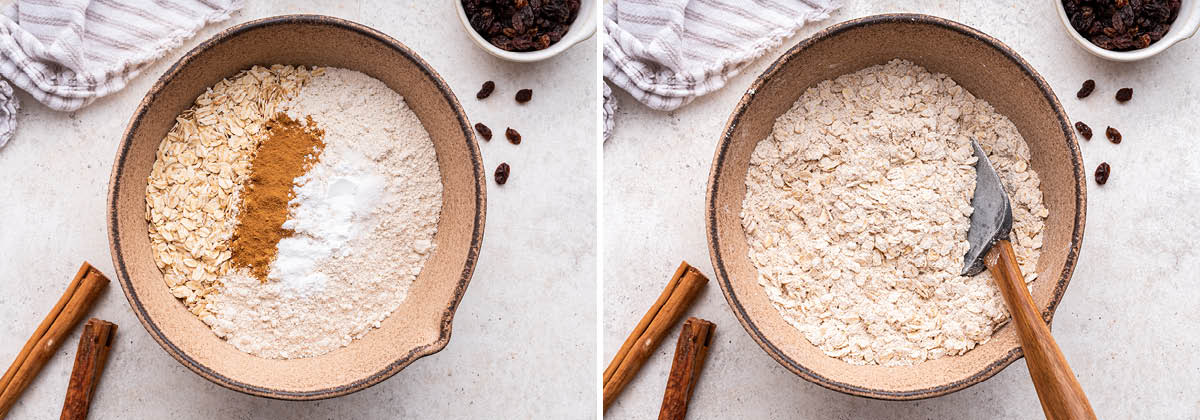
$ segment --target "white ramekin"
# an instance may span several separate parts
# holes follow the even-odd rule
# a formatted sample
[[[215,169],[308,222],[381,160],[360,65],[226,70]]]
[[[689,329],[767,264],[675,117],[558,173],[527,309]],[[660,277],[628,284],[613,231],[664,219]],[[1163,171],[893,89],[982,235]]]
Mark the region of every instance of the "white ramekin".
[[[1113,61],[1128,62],[1144,59],[1155,55],[1165,50],[1171,46],[1194,35],[1200,27],[1200,0],[1182,0],[1179,15],[1163,38],[1146,48],[1128,51],[1113,51],[1104,49],[1095,45],[1078,33],[1071,25],[1061,0],[1050,0],[1055,3],[1059,16],[1069,36],[1084,49],[1099,57]]]
[[[578,15],[563,38],[546,49],[526,52],[515,52],[503,50],[492,45],[473,29],[471,25],[460,0],[452,0],[455,4],[462,26],[469,36],[478,46],[492,55],[502,59],[517,62],[534,62],[549,58],[593,36],[596,30],[596,24],[598,9],[598,0],[582,0]]]

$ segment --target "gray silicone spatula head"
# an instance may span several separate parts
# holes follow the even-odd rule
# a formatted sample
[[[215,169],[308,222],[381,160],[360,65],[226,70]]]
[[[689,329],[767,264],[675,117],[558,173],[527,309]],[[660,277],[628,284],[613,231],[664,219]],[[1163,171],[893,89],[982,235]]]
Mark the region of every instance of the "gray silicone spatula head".
[[[976,187],[971,203],[973,208],[970,227],[967,235],[970,247],[965,257],[963,275],[972,276],[982,272],[985,268],[983,258],[995,242],[1008,237],[1012,224],[1012,215],[1011,204],[998,175],[978,142],[972,137],[971,143],[978,160],[976,164]]]

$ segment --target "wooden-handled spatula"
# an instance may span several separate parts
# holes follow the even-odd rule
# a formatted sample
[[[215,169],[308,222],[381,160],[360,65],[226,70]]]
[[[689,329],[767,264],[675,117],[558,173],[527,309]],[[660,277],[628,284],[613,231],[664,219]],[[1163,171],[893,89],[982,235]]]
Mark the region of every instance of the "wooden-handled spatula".
[[[964,275],[977,275],[986,267],[991,273],[1007,305],[1022,346],[1027,365],[1047,420],[1097,419],[1076,378],[1052,336],[1026,286],[1012,247],[1008,239],[1012,224],[1012,212],[1010,202],[998,176],[978,142],[972,139],[972,145],[978,160],[976,164],[977,182],[972,202],[973,210],[968,237],[970,248],[965,259]]]

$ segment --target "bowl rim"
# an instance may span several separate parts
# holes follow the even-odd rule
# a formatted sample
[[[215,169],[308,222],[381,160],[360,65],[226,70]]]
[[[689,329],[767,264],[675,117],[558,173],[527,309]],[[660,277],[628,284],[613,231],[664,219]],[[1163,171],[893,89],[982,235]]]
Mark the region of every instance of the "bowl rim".
[[[726,157],[733,135],[750,103],[759,93],[764,84],[801,52],[821,41],[851,30],[874,25],[900,23],[929,25],[952,30],[982,42],[1001,53],[1015,64],[1034,81],[1045,98],[1055,110],[1069,151],[1076,189],[1075,203],[1077,210],[1074,218],[1070,245],[1063,270],[1056,284],[1048,306],[1042,313],[1044,320],[1049,324],[1071,278],[1081,248],[1086,211],[1086,175],[1083,168],[1081,153],[1065,111],[1049,85],[1027,62],[1000,41],[973,28],[951,20],[923,14],[894,13],[874,15],[850,20],[825,28],[786,51],[755,79],[732,112],[718,142],[710,172],[705,205],[706,232],[712,264],[721,290],[736,317],[750,336],[766,353],[791,372],[809,381],[828,389],[852,395],[884,400],[915,400],[945,395],[968,387],[991,377],[1024,355],[1019,345],[1004,356],[964,379],[940,386],[900,392],[872,388],[836,381],[818,374],[787,356],[751,321],[745,308],[733,292],[732,281],[721,256],[721,245],[717,230],[717,203],[715,199]]]
[[[480,48],[495,57],[514,62],[529,63],[540,61],[551,58],[592,37],[597,30],[595,16],[591,14],[597,14],[598,1],[589,5],[589,0],[582,0],[580,10],[577,14],[575,21],[571,24],[566,36],[554,44],[545,49],[532,51],[509,51],[498,48],[486,40],[472,27],[463,7],[461,0],[452,0],[455,4],[457,17],[468,37]],[[589,9],[587,16],[582,16],[585,8]],[[572,35],[572,31],[576,31],[576,35]]]
[[[486,191],[481,154],[463,108],[446,82],[433,68],[410,48],[380,31],[361,24],[332,16],[309,14],[288,14],[256,19],[227,28],[193,48],[181,57],[158,78],[135,110],[123,134],[110,177],[106,207],[109,243],[117,278],[134,313],[153,339],[178,362],[197,374],[223,387],[251,395],[283,400],[314,400],[340,396],[366,389],[394,375],[417,359],[436,353],[445,348],[451,335],[453,318],[473,274],[482,242],[486,209]],[[363,378],[340,386],[300,392],[268,388],[231,379],[209,368],[182,351],[164,335],[156,323],[150,319],[132,284],[121,249],[116,206],[120,189],[119,180],[124,170],[133,132],[139,127],[150,105],[185,66],[191,63],[195,57],[216,45],[241,34],[266,27],[295,24],[322,25],[355,32],[381,43],[410,60],[430,79],[453,110],[466,140],[472,165],[475,188],[475,211],[470,243],[462,273],[455,287],[452,299],[443,312],[437,340],[417,347],[402,355],[382,369]]]
[[[1176,44],[1194,36],[1200,28],[1200,7],[1195,0],[1185,0],[1181,5],[1181,11],[1189,7],[1191,12],[1187,21],[1176,20],[1163,38],[1146,48],[1124,51],[1107,50],[1096,45],[1082,36],[1071,24],[1061,0],[1054,0],[1056,12],[1066,31],[1068,36],[1079,46],[1095,56],[1112,61],[1123,62],[1131,62],[1146,59],[1159,54]]]

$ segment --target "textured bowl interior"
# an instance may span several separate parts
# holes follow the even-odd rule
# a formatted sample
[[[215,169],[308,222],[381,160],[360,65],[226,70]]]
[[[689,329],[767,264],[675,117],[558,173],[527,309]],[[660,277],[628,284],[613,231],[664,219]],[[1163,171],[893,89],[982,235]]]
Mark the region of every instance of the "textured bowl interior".
[[[226,387],[251,394],[284,399],[314,399],[340,395],[363,389],[391,376],[416,359],[441,350],[449,340],[452,317],[472,274],[483,231],[485,204],[483,173],[478,148],[457,100],[438,75],[414,53],[386,35],[360,25],[328,17],[303,15],[275,17],[251,22],[224,31],[187,54],[158,80],[134,114],[119,150],[110,183],[109,218],[110,243],[118,277],[132,307],[148,331],[173,357],[195,372]],[[358,70],[378,79],[402,95],[428,131],[435,146],[444,189],[442,210],[435,238],[436,249],[409,291],[406,301],[377,328],[348,346],[317,357],[291,360],[271,360],[247,355],[214,335],[208,327],[189,313],[181,302],[171,296],[152,258],[145,218],[145,186],[160,143],[180,112],[191,106],[196,97],[218,81],[254,65],[282,64],[330,66]]]
[[[757,143],[768,135],[776,118],[789,109],[803,92],[815,83],[897,58],[907,59],[934,72],[944,73],[1011,119],[1031,148],[1032,166],[1041,177],[1044,200],[1049,210],[1042,253],[1037,263],[1039,278],[1033,285],[1033,297],[1048,321],[1070,279],[1082,238],[1085,208],[1085,177],[1077,144],[1064,113],[1052,91],[1028,65],[1000,42],[960,24],[923,15],[881,15],[845,22],[825,30],[788,51],[753,84],[735,110],[718,145],[709,184],[707,215],[710,250],[718,281],[730,305],[748,332],[770,355],[793,372],[822,386],[851,394],[886,399],[918,399],[950,393],[989,378],[1022,354],[1012,326],[1001,327],[990,341],[960,356],[946,357],[909,367],[855,366],[825,355],[779,315],[757,282],[756,272],[747,255],[748,247],[740,216],[750,155]]]

